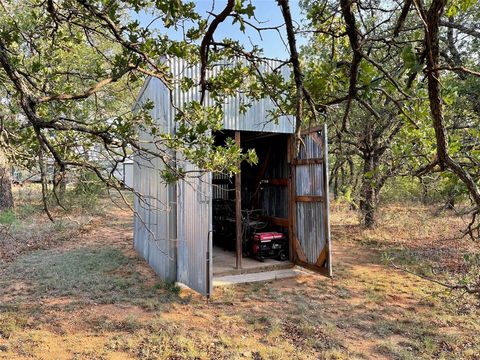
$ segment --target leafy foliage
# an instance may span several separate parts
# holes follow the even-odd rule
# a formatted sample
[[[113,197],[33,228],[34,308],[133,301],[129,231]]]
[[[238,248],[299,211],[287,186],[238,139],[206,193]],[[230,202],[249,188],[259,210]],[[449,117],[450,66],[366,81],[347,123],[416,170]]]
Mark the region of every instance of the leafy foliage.
[[[173,181],[184,176],[183,170],[171,166],[170,154],[175,151],[204,171],[235,173],[241,161],[256,162],[255,154],[251,152],[242,153],[232,140],[220,146],[214,145],[214,132],[221,130],[225,97],[242,92],[244,101],[240,107],[245,112],[252,100],[270,95],[263,81],[257,80],[258,68],[240,62],[236,65],[229,66],[243,52],[239,43],[227,39],[217,44],[218,51],[210,52],[205,68],[225,64],[224,69],[215,78],[209,79],[209,93],[215,105],[208,107],[196,100],[177,110],[175,134],[168,134],[159,125],[150,102],[131,110],[141,85],[147,76],[157,78],[167,89],[173,89],[175,81],[166,62],[162,60],[168,57],[182,58],[191,67],[200,62],[199,41],[206,36],[208,22],[196,12],[194,2],[170,1],[104,1],[96,3],[64,0],[43,2],[34,0],[24,2],[8,1],[1,4],[0,19],[3,25],[0,34],[0,87],[2,130],[1,142],[12,164],[17,167],[37,171],[41,176],[45,195],[52,175],[49,170],[53,165],[57,170],[53,177],[53,185],[65,179],[68,171],[81,180],[84,173],[93,173],[109,187],[120,187],[118,181],[113,175],[118,164],[135,153],[147,153],[162,160],[167,168],[160,171],[165,181]],[[250,18],[254,15],[254,5],[237,0],[232,11],[233,21],[244,27],[243,17]],[[169,39],[158,30],[163,27],[185,30],[182,40]],[[183,91],[198,87],[198,79],[185,77],[180,80]],[[155,23],[144,25],[138,19],[138,13],[147,13],[153,17]],[[145,144],[137,138],[141,131],[151,138],[150,144]],[[270,86],[273,77],[268,75]]]
[[[474,196],[474,187],[466,185],[465,177],[460,181],[458,167],[440,164],[439,155],[438,131],[432,125],[431,101],[428,85],[422,74],[427,74],[425,35],[424,22],[409,1],[381,5],[368,2],[357,4],[342,2],[340,9],[335,1],[303,1],[302,5],[308,17],[305,29],[309,42],[303,49],[306,83],[317,104],[327,105],[326,119],[331,133],[332,170],[331,183],[335,196],[353,193],[362,210],[365,224],[371,225],[382,187],[391,178],[398,175],[416,177],[426,186],[435,187],[444,199],[464,200],[467,195]],[[478,110],[478,100],[469,94],[478,87],[478,59],[473,55],[478,47],[478,34],[473,31],[478,17],[478,5],[465,1],[452,4],[440,24],[440,51],[442,63],[441,104],[444,110],[444,126],[448,136],[447,154],[469,174],[477,185],[480,178],[478,171],[479,158],[477,148],[480,141]],[[450,172],[432,176],[432,171],[441,171],[448,168]],[[461,67],[474,70],[468,74]]]

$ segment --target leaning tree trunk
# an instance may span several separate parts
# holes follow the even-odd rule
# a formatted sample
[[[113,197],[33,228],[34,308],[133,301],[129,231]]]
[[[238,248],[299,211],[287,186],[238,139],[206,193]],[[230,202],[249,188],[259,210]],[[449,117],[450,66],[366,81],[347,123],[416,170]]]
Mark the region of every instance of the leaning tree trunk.
[[[440,19],[447,4],[447,0],[433,0],[427,13],[420,7],[420,14],[426,27],[425,31],[426,59],[426,68],[429,102],[432,121],[436,139],[438,162],[442,169],[448,168],[463,182],[476,206],[476,213],[480,213],[480,190],[477,184],[468,171],[462,167],[462,165],[452,158],[449,153],[448,138],[447,130],[445,125],[443,109],[443,101],[441,92],[440,73],[439,69],[440,59],[440,49],[439,45],[440,33]]]
[[[0,211],[8,210],[13,208],[14,204],[12,190],[12,185],[10,173],[10,167],[4,154],[0,148]]]

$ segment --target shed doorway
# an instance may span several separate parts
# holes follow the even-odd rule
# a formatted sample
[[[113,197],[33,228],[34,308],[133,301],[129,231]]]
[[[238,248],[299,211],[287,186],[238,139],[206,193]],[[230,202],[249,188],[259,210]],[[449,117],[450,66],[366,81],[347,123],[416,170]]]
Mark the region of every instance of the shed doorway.
[[[240,174],[230,177],[228,175],[214,174],[212,180],[212,208],[213,276],[220,276],[283,269],[293,267],[289,231],[289,167],[288,158],[289,134],[281,134],[240,131],[224,131],[216,134],[216,145],[223,145],[227,138],[234,138],[244,152],[254,148],[259,159],[256,165],[242,164]]]

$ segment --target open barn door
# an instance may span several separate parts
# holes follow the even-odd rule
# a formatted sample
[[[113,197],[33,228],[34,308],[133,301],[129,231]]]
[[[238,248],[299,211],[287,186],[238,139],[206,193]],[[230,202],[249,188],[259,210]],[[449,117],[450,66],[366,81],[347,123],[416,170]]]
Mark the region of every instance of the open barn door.
[[[211,173],[205,173],[200,176],[198,172],[190,172],[196,170],[192,165],[187,164],[184,169],[188,175],[183,179],[178,182],[177,225],[177,235],[178,239],[177,256],[177,281],[186,285],[192,289],[208,297],[211,295],[212,287],[212,256],[211,221],[212,208],[211,197]]]
[[[297,153],[296,149],[292,149],[293,156],[292,163],[292,182],[291,195],[292,205],[293,235],[292,244],[293,260],[300,265],[332,276],[332,270],[329,213],[328,164],[327,125],[301,133],[302,139]]]

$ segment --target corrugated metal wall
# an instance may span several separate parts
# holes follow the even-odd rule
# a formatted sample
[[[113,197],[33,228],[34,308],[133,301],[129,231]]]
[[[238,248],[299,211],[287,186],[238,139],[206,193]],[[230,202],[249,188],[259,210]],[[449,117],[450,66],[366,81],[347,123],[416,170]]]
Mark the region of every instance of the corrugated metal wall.
[[[323,192],[324,186],[323,163],[311,163],[309,164],[297,164],[295,167],[295,192],[296,196],[323,196],[323,201],[309,202],[296,201],[297,230],[297,238],[309,263],[315,264],[326,244],[324,224],[324,196]],[[309,135],[303,138],[305,146],[302,146],[298,156],[298,160],[317,159],[323,159],[323,147]]]
[[[212,180],[214,184],[212,186],[212,199],[218,199],[229,200],[234,196],[233,181],[227,174],[222,174],[216,173],[212,175]],[[219,183],[215,183],[216,179]],[[226,182],[231,182],[231,185]]]
[[[134,222],[134,245],[136,250],[149,264],[162,279],[168,281],[177,281],[176,269],[176,185],[167,185],[161,180],[160,171],[166,167],[159,158],[143,153],[136,153],[134,157],[134,187],[136,194],[134,202],[135,211]],[[143,90],[139,100],[139,106],[150,99],[155,105],[150,114],[162,127],[167,132],[173,131],[173,125],[170,120],[168,101],[165,87],[158,79],[149,79]],[[147,134],[141,132],[140,137],[148,150],[155,150],[155,146]]]
[[[224,114],[224,129],[232,130],[253,131],[280,133],[294,133],[294,116],[280,116],[275,123],[268,112],[275,110],[275,106],[269,98],[265,98],[251,103],[244,94],[238,94],[234,97],[226,97],[223,108]],[[200,78],[200,64],[189,64],[183,59],[174,58],[166,60],[169,65],[174,79],[179,80],[185,77],[192,79],[195,84],[199,84]],[[196,100],[200,101],[200,90],[199,86],[193,87],[187,91],[180,90],[180,84],[177,80],[174,89],[174,101],[176,106],[181,107],[186,103]],[[281,63],[273,60],[259,66],[259,70],[265,73],[271,72]],[[216,66],[206,74],[209,77],[214,77],[218,75],[224,67],[220,66]],[[285,79],[288,79],[290,75],[290,70],[288,66],[284,66],[279,70]],[[241,102],[248,102],[252,104],[244,114],[240,114],[240,106]],[[203,103],[208,106],[215,105],[207,92]]]
[[[190,176],[178,182],[177,230],[178,238],[177,259],[178,263],[177,270],[177,280],[195,290],[207,296],[211,294],[212,286],[211,280],[212,268],[212,241],[211,237],[212,223],[211,173],[205,173],[201,176]],[[197,170],[192,164],[184,163],[182,167],[187,171]]]

